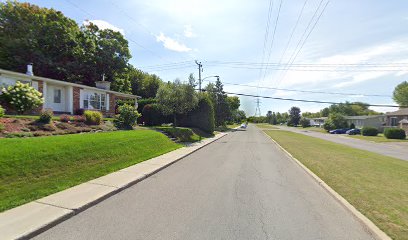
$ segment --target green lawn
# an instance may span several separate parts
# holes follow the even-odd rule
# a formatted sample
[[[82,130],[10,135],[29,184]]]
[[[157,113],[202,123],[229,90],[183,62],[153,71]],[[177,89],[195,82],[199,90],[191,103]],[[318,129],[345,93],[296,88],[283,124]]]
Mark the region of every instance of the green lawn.
[[[152,130],[137,130],[133,131],[122,131],[88,134],[81,134],[21,139],[0,139],[0,212],[79,184],[165,153],[181,147],[181,145],[174,143],[162,134]]]
[[[408,139],[400,140],[402,139],[389,139],[385,138],[383,134],[379,134],[378,136],[371,136],[353,135],[347,135],[350,137],[359,139],[364,140],[376,142],[380,143],[385,142],[407,142],[408,144]]]
[[[268,129],[280,129],[275,126],[267,123],[259,123],[255,125],[259,128]]]
[[[391,237],[394,239],[408,239],[408,161],[405,161],[353,148],[343,145],[287,131],[265,131],[270,136],[341,195]]]
[[[307,127],[305,128],[299,127],[299,129],[304,130],[319,132],[324,133],[328,133],[325,129],[317,127]]]

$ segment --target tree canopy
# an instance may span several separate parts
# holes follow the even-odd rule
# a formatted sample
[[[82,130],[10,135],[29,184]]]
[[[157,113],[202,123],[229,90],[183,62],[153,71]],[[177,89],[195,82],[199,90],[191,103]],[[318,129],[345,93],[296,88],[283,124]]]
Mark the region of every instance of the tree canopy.
[[[393,93],[393,98],[395,102],[401,106],[408,106],[408,82],[406,81],[405,81],[396,86],[396,87]]]

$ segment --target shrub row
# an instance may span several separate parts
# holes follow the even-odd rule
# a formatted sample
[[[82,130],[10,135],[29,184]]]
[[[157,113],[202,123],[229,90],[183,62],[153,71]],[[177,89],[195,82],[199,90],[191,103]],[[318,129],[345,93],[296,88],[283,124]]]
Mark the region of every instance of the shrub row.
[[[100,125],[102,121],[103,117],[101,112],[95,111],[87,110],[84,112],[85,122],[86,124],[93,125]]]
[[[404,130],[399,128],[388,128],[384,130],[384,136],[388,139],[404,139],[406,138],[406,134]]]
[[[365,136],[377,136],[378,134],[378,132],[377,128],[371,127],[363,127],[361,131],[362,135]]]

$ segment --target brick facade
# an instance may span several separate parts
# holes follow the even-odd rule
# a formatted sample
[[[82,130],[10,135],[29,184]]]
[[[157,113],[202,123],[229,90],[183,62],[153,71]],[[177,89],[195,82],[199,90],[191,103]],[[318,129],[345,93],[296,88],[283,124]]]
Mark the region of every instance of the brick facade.
[[[81,88],[77,87],[73,87],[73,113],[76,114],[76,113],[80,108],[80,92]]]

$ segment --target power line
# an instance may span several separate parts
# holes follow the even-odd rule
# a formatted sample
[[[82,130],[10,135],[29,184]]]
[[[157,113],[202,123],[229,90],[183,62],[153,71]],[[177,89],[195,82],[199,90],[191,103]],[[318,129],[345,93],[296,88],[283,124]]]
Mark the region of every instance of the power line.
[[[271,87],[259,86],[243,84],[233,83],[223,82],[223,84],[228,85],[241,86],[255,88],[260,88],[272,90],[286,91],[295,92],[309,93],[316,94],[338,95],[347,96],[355,96],[374,97],[387,97],[387,98],[391,97],[390,95],[372,94],[349,93],[339,92],[316,91],[310,90],[303,90],[291,89],[283,88]],[[210,82],[212,81],[206,80],[204,80]]]
[[[270,0],[269,3],[268,14],[267,21],[264,38],[263,50],[262,57],[262,62],[266,61],[265,60],[265,53],[267,48],[267,44],[269,36],[270,21],[271,19],[273,9],[274,1],[275,0]],[[262,76],[262,69],[263,71],[262,67],[259,72],[259,80]]]
[[[248,94],[239,93],[227,92],[224,91],[225,94],[237,95],[238,96],[252,97],[259,98],[272,99],[285,101],[289,101],[302,102],[310,103],[329,104],[343,104],[345,103],[335,102],[326,101],[312,100],[298,99],[288,98],[274,97],[268,96],[264,96]],[[364,104],[365,106],[370,107],[391,107],[396,108],[394,107],[403,108],[407,108],[408,106],[391,105],[385,104]],[[361,105],[358,103],[348,103],[351,105]]]
[[[290,68],[292,64],[293,64],[304,45],[315,28],[325,10],[330,1],[327,1],[320,13],[320,14],[312,27],[306,37],[303,41],[297,53],[295,48],[294,54],[296,52],[292,61],[289,58],[289,64],[288,68]],[[276,85],[278,87],[280,83],[280,82],[284,80],[287,74],[287,72],[286,70],[283,77],[279,79]],[[318,11],[320,7],[323,0],[321,0],[321,1],[315,13],[312,18],[310,23],[311,23]]]

